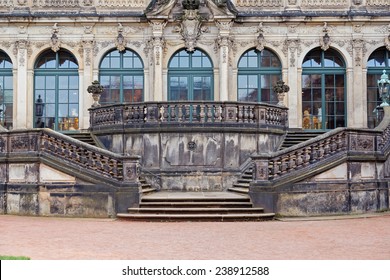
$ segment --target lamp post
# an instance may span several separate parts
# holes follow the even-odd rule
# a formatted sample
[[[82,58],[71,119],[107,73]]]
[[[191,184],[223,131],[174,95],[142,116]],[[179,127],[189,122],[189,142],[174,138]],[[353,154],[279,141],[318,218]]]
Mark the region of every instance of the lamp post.
[[[389,106],[388,102],[389,100],[390,84],[390,81],[388,75],[386,74],[386,70],[383,70],[383,74],[381,75],[381,79],[377,81],[379,94],[382,101],[382,103],[380,104],[380,108],[381,107]]]

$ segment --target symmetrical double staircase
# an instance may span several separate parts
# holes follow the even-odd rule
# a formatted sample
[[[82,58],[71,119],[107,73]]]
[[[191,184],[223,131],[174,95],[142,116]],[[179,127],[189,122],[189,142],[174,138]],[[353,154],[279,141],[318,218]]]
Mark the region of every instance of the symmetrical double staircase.
[[[117,218],[129,220],[146,221],[256,221],[273,220],[275,213],[264,213],[264,208],[254,208],[248,195],[250,182],[253,180],[253,165],[249,164],[240,177],[227,192],[166,192],[162,191],[158,192],[141,176],[139,180],[141,184],[141,200],[138,208],[129,208],[127,213],[118,213]],[[295,131],[288,133],[281,147],[284,148],[303,142],[321,134],[320,132],[301,132]],[[90,144],[95,143],[89,133],[75,133],[69,135],[75,138]]]

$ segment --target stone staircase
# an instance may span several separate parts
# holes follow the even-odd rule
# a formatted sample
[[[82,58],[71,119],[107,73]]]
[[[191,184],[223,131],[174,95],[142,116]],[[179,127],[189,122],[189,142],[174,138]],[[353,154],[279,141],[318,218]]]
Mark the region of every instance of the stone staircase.
[[[280,150],[284,149],[311,139],[318,136],[323,134],[325,131],[320,130],[316,131],[311,131],[300,130],[296,131],[288,131],[286,136],[281,146],[280,145]]]
[[[91,135],[91,133],[87,132],[74,132],[70,133],[67,133],[65,134],[73,138],[83,142],[94,146],[98,146],[97,144]]]
[[[228,190],[232,192],[239,193],[248,194],[250,185],[251,180],[252,182],[253,176],[253,168],[251,165],[249,168],[245,170],[237,181],[231,188],[228,188]]]
[[[117,218],[121,219],[143,221],[257,221],[272,220],[275,214],[273,213],[264,213],[264,208],[253,208],[252,204],[248,195],[225,192],[166,192],[162,191],[142,196],[139,208],[129,208],[127,213],[118,213]]]

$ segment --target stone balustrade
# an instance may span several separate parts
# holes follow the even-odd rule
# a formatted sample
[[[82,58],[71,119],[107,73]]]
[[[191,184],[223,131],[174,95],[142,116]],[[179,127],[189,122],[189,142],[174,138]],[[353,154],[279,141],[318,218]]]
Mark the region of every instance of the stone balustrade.
[[[39,157],[50,158],[51,161],[61,161],[60,165],[65,164],[72,169],[77,170],[78,174],[85,172],[102,179],[106,178],[115,182],[124,183],[131,182],[135,183],[138,181],[139,171],[138,163],[139,157],[135,156],[124,156],[116,154],[106,150],[91,146],[67,136],[48,129],[37,129],[26,131],[13,131],[0,133],[0,159],[22,158],[25,160],[30,157]]]
[[[91,129],[94,130],[106,127],[111,127],[118,125],[128,127],[136,126],[139,127],[145,126],[149,127],[165,125],[172,127],[175,126],[213,126],[224,127],[222,126],[258,127],[275,126],[273,127],[285,128],[287,124],[287,108],[268,104],[236,102],[191,102],[148,102],[96,107],[90,109],[91,123]]]
[[[376,159],[381,158],[386,159],[389,153],[390,143],[390,121],[383,130],[377,129],[373,130],[361,129],[338,128],[301,144],[274,153],[252,156],[255,166],[254,181],[258,183],[265,182],[274,182],[286,180],[286,178],[298,178],[302,181],[305,177],[312,176],[309,170],[321,170],[322,165],[325,167],[330,164],[335,163],[339,160],[347,160],[347,157],[365,159]]]

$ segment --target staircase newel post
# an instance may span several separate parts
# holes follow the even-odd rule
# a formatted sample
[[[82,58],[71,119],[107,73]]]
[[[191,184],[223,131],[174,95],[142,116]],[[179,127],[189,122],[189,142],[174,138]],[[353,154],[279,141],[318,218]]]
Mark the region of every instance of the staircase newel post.
[[[258,182],[265,182],[269,181],[269,156],[265,154],[260,154],[262,155],[253,156],[252,158],[254,162],[254,166],[253,181]]]
[[[117,213],[125,213],[129,207],[138,207],[140,199],[140,184],[139,180],[140,172],[140,166],[139,161],[140,157],[136,156],[126,156],[121,157],[121,160],[118,160],[118,164],[122,163],[122,186],[115,189],[115,208]]]

